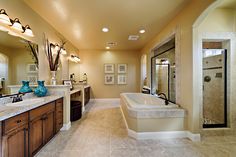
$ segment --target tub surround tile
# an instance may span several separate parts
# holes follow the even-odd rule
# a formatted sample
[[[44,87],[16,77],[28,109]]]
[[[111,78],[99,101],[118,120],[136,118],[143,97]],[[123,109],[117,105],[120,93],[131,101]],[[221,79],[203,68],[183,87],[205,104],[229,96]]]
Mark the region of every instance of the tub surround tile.
[[[187,112],[183,109],[158,109],[150,110],[152,109],[146,110],[145,109],[139,110],[135,110],[129,109],[128,112],[131,117],[140,118],[168,118],[166,117],[172,118],[185,117],[185,112]]]

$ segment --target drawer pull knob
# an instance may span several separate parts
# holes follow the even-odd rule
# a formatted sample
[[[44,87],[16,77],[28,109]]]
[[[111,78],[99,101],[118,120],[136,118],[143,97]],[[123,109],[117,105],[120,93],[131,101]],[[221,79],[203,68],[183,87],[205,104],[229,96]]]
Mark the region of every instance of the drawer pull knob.
[[[22,120],[17,120],[16,123],[20,123],[21,121]]]

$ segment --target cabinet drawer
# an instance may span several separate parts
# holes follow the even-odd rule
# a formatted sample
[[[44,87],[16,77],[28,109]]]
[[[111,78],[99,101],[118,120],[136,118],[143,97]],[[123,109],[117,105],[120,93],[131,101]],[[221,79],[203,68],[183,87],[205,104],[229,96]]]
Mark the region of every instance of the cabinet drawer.
[[[56,104],[56,111],[62,111],[63,109],[63,105],[61,104]]]
[[[56,122],[56,132],[60,131],[60,130],[63,126],[63,118],[59,119],[57,119]]]
[[[6,134],[11,131],[23,125],[28,123],[28,112],[24,113],[23,113],[14,117],[8,119],[4,121],[3,126],[3,134]]]
[[[63,116],[63,111],[56,111],[56,119],[64,117]]]
[[[44,114],[51,112],[55,110],[55,102],[50,102],[52,103],[49,103],[45,105],[30,111],[30,120],[32,120]]]
[[[61,99],[56,100],[56,104],[63,104],[63,98],[59,98]]]

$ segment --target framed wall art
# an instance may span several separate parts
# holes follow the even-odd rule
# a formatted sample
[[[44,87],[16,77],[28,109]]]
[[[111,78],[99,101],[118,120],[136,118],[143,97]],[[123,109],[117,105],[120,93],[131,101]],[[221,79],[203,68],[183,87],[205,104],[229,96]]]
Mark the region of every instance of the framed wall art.
[[[38,72],[36,64],[27,64],[27,72],[30,73],[37,73]]]
[[[38,78],[36,75],[29,75],[28,78],[29,83],[32,85],[33,85],[37,84]]]
[[[117,82],[120,86],[121,85],[127,84],[127,76],[125,75],[118,75],[117,78]]]
[[[110,85],[114,84],[115,80],[114,82],[115,76],[112,74],[106,74],[104,78],[104,84],[109,85]]]
[[[114,64],[104,64],[104,73],[114,73]]]
[[[118,68],[117,66],[118,69],[118,73],[127,73],[127,64],[118,64]]]

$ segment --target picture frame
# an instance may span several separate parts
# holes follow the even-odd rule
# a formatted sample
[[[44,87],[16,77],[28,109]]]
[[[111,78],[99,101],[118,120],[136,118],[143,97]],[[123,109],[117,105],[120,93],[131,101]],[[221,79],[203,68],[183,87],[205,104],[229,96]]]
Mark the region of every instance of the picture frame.
[[[70,86],[70,90],[73,90],[73,85],[71,80],[63,80],[63,85],[67,85]]]
[[[118,64],[117,69],[118,74],[119,73],[124,73],[122,74],[127,73],[127,64]]]
[[[111,74],[106,74],[104,77],[104,84],[107,85],[111,85],[115,83],[115,75]]]
[[[27,64],[27,73],[37,73],[38,72],[37,67],[37,65],[35,64]]]
[[[114,64],[106,63],[108,64],[104,64],[104,73],[114,73]]]
[[[29,75],[28,78],[29,84],[33,85],[37,84],[38,78],[38,76],[34,75]]]
[[[117,78],[117,84],[122,85],[128,84],[127,83],[127,76],[125,75],[118,75]]]

